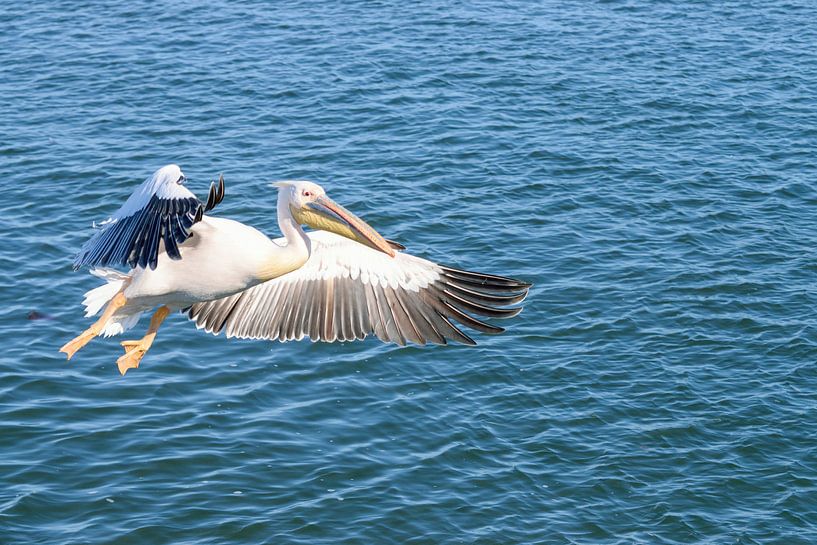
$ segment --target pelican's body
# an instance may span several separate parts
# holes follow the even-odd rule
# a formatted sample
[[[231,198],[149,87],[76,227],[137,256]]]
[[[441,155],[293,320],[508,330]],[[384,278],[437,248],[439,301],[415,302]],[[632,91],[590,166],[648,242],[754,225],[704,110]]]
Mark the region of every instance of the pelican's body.
[[[230,219],[205,216],[191,228],[192,236],[179,246],[181,260],[171,259],[166,252],[160,252],[156,269],[138,267],[132,270],[130,283],[123,293],[130,303],[124,310],[131,306],[147,310],[163,303],[174,309],[185,308],[196,302],[217,299],[243,290],[266,280],[260,274],[275,258],[282,248],[255,228]]]
[[[288,340],[306,337],[327,341],[361,339],[372,333],[386,341],[446,344],[448,338],[473,345],[473,341],[448,319],[492,334],[502,330],[475,319],[465,312],[503,318],[517,314],[521,308],[502,309],[495,307],[522,301],[530,284],[504,278],[447,268],[394,250],[395,243],[389,243],[364,222],[327,197],[321,187],[311,182],[283,182],[278,185],[277,219],[283,237],[273,240],[255,228],[236,221],[207,215],[224,196],[223,179],[211,187],[207,204],[200,202],[182,184],[186,179],[177,166],[168,164],[143,183],[97,235],[84,246],[74,265],[98,267],[91,272],[108,282],[86,294],[87,316],[105,309],[100,320],[61,349],[69,358],[95,336],[118,334],[134,326],[141,314],[157,307],[146,336],[138,341],[123,341],[126,354],[117,360],[122,374],[137,365],[151,345],[161,322],[174,310],[185,309],[198,326],[216,334],[225,328],[228,336]],[[131,265],[128,274],[101,267]],[[324,231],[304,233],[301,223]]]

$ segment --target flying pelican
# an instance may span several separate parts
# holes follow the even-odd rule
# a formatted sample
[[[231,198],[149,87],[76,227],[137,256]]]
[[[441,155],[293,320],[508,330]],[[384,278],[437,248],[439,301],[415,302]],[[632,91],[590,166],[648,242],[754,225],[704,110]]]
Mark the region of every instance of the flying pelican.
[[[207,214],[225,197],[223,177],[211,185],[207,202],[200,201],[183,185],[186,179],[179,166],[170,164],[158,170],[142,184],[82,248],[74,261],[74,270],[84,266],[107,283],[85,293],[86,316],[95,316],[104,307],[100,319],[60,349],[69,358],[96,336],[118,335],[134,326],[142,313],[155,309],[146,334],[141,340],[121,342],[126,353],[116,361],[121,374],[137,366],[152,344],[162,322],[173,310],[182,310],[201,329],[216,335],[225,330],[227,337],[259,339],[341,341],[361,339],[372,333],[385,342],[446,344],[448,339],[470,345],[477,343],[459,328],[465,326],[487,333],[501,333],[503,329],[474,318],[471,314],[497,318],[516,316],[522,307],[507,307],[523,301],[531,284],[508,278],[449,268],[402,252],[403,246],[386,240],[362,220],[329,198],[321,186],[309,181],[284,181],[271,184],[277,188],[277,219],[283,237],[272,240],[251,226]],[[112,266],[129,267],[129,273],[117,272]],[[318,230],[305,233],[302,224]]]

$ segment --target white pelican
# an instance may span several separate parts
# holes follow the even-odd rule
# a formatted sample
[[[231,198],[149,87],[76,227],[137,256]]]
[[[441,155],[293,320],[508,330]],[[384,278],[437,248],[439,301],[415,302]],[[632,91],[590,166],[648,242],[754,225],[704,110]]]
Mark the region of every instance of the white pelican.
[[[198,327],[216,335],[225,329],[227,337],[260,339],[299,340],[305,337],[328,342],[361,339],[372,333],[383,341],[446,344],[448,339],[467,344],[476,343],[450,320],[485,333],[500,333],[503,329],[473,318],[470,314],[501,318],[517,315],[522,307],[503,308],[523,301],[531,284],[513,279],[453,269],[401,252],[402,246],[384,239],[366,223],[330,199],[319,185],[306,181],[277,181],[277,219],[283,238],[271,239],[251,226],[207,214],[224,198],[223,178],[211,185],[207,203],[199,201],[183,184],[186,178],[177,165],[166,165],[146,180],[80,250],[73,267],[96,267],[90,272],[108,282],[85,294],[86,316],[93,316],[105,307],[99,320],[60,349],[69,359],[94,337],[116,335],[134,326],[142,313],[156,308],[146,334],[141,340],[121,342],[126,352],[116,361],[121,374],[137,366],[153,342],[160,324],[173,310],[183,310]],[[128,274],[103,267],[128,266]],[[302,224],[322,231],[303,232]]]

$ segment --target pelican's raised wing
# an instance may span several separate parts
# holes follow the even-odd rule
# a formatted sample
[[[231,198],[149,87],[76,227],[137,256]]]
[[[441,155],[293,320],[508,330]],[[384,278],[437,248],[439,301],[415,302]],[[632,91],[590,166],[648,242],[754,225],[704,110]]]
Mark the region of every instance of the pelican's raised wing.
[[[159,253],[163,247],[171,259],[182,259],[178,247],[191,236],[190,227],[202,218],[203,214],[213,208],[223,199],[224,193],[223,177],[219,178],[218,185],[212,183],[207,203],[202,203],[182,184],[186,179],[177,165],[169,165],[160,169],[138,187],[121,208],[110,218],[101,224],[102,229],[98,232],[82,247],[74,262],[74,270],[84,266],[120,266],[156,268]]]
[[[530,284],[507,278],[452,269],[408,254],[400,253],[393,257],[332,233],[321,231],[310,233],[311,253],[309,260],[297,270],[225,298],[195,304],[187,310],[189,318],[206,331],[217,334],[226,329],[227,337],[260,339],[299,340],[305,337],[328,342],[361,339],[372,333],[382,340],[403,345],[407,342],[446,344],[448,339],[467,344],[477,344],[450,320],[485,333],[501,333],[503,329],[473,318],[471,314],[496,318],[516,316],[522,307],[502,308],[521,302],[527,294]]]

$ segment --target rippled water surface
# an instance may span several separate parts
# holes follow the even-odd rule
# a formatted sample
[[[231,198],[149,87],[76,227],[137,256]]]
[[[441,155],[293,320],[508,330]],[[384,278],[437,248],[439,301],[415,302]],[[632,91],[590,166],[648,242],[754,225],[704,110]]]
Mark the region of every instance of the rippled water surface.
[[[815,286],[817,218],[817,10],[812,2],[578,3],[271,3],[7,2],[0,9],[0,270],[0,542],[49,544],[392,543],[623,543],[805,544],[817,541],[817,331]],[[398,347],[371,341],[338,345],[228,341],[200,333],[180,315],[169,319],[140,369],[119,377],[117,339],[97,340],[68,364],[56,349],[87,326],[79,301],[98,280],[71,270],[71,257],[90,233],[90,223],[111,214],[145,176],[169,161],[181,164],[198,196],[223,171],[228,195],[218,211],[277,235],[271,179],[308,178],[322,183],[331,195],[419,255],[457,266],[519,277],[536,283],[523,312],[497,337],[478,336],[479,347]]]

